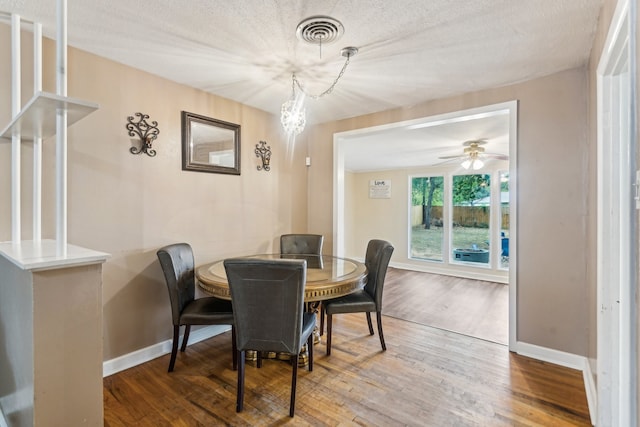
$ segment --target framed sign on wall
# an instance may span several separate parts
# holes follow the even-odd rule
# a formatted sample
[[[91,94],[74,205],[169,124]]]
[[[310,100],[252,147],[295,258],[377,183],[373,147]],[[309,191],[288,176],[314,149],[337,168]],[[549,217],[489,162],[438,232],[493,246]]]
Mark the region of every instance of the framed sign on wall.
[[[369,198],[380,199],[386,199],[391,198],[391,180],[369,180]]]

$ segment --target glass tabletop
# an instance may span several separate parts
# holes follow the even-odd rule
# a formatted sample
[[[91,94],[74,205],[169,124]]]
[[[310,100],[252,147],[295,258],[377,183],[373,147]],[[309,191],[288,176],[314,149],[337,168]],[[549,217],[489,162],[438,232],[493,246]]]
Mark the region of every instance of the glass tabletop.
[[[363,287],[366,282],[367,267],[359,261],[326,255],[295,255],[279,254],[260,254],[247,256],[241,258],[273,259],[305,259],[307,263],[307,280],[305,290],[305,302],[319,301],[337,297],[351,293]],[[220,260],[197,267],[196,274],[200,288],[206,293],[221,298],[230,299],[230,297],[224,264],[224,260]]]

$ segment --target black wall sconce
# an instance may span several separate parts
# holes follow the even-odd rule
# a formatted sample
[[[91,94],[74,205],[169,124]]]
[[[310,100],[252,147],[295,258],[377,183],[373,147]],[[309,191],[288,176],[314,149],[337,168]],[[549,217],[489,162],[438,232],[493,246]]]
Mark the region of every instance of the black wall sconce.
[[[257,170],[261,170],[270,171],[270,166],[271,150],[270,146],[266,146],[266,141],[260,141],[256,146],[255,153],[257,157],[261,159],[262,165],[257,165]]]
[[[138,112],[134,115],[138,118],[138,122],[134,122],[135,118],[132,116],[128,116],[127,121],[126,128],[130,137],[139,137],[141,141],[141,145],[139,148],[135,147],[130,147],[130,152],[133,154],[139,154],[143,152],[152,157],[156,155],[156,151],[152,147],[152,141],[156,139],[159,133],[158,124],[156,121],[152,121],[151,123],[147,122],[149,115]]]

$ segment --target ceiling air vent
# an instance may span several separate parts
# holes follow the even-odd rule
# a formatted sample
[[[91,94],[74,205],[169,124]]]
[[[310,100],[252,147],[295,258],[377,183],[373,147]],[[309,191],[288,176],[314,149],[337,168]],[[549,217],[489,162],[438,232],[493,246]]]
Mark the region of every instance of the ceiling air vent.
[[[340,21],[327,16],[314,16],[305,19],[298,24],[296,31],[297,38],[311,44],[327,44],[332,43],[340,39],[344,32],[344,28]]]

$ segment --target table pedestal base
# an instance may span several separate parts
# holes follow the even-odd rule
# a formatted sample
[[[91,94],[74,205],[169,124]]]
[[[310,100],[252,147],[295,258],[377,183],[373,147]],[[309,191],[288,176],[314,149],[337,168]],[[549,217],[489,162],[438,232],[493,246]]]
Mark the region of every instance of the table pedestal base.
[[[292,356],[287,353],[263,352],[262,359],[275,359],[285,361],[291,361]],[[305,344],[302,349],[298,357],[298,366],[303,367],[307,366],[309,362],[309,358],[307,350],[307,345]],[[245,361],[253,362],[257,362],[257,351],[250,350],[245,352]]]
[[[264,359],[276,359],[286,361],[290,361],[292,356],[287,353],[263,352],[262,357]],[[309,358],[307,350],[307,346],[305,343],[298,357],[298,367],[307,367]],[[317,316],[319,312],[320,301],[307,303],[307,310],[316,313]],[[321,342],[319,327],[316,325],[312,333],[314,345]],[[257,361],[257,351],[246,351],[245,360],[248,361],[253,362]]]

